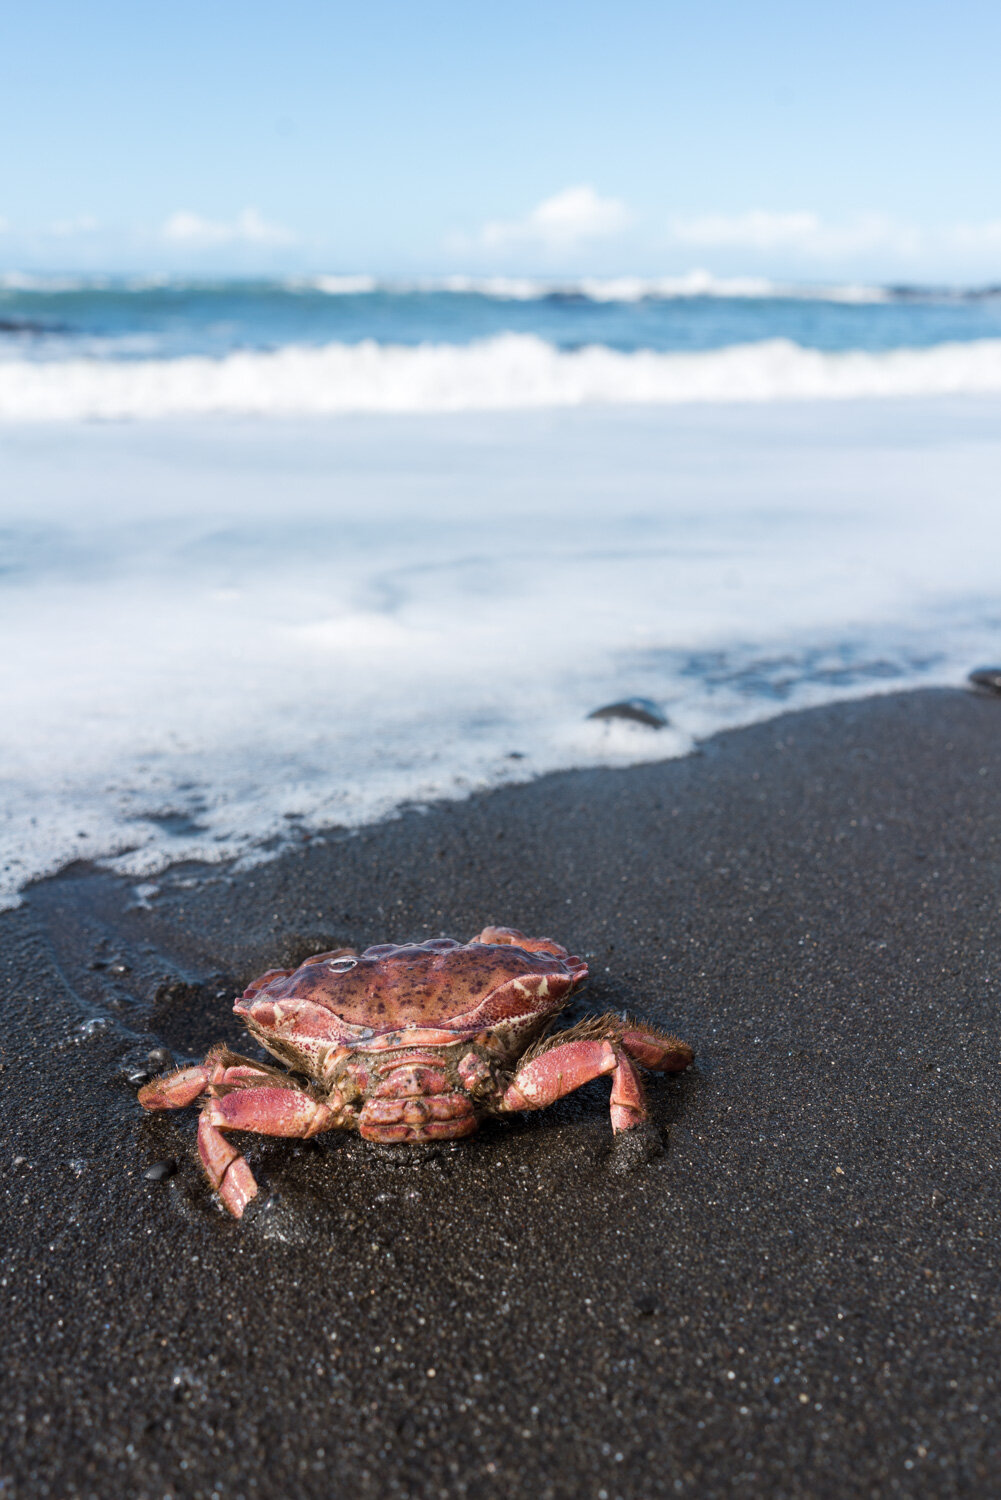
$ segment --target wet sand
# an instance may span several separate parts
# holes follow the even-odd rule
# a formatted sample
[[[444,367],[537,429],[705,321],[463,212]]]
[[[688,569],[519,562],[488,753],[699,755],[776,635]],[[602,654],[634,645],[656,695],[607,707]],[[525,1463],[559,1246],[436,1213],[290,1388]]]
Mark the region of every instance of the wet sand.
[[[924,692],[813,711],[717,738],[691,759],[612,772],[567,773],[321,841],[242,874],[191,866],[170,870],[146,908],[118,878],[82,865],[34,888],[23,908],[0,917],[2,1298],[0,1497],[542,1496],[546,1497],[1001,1495],[1001,1178],[998,1125],[1001,1096],[1001,700],[954,692]],[[648,1090],[665,1154],[634,1170],[611,1145],[606,1083],[595,1083],[548,1111],[492,1125],[437,1156],[380,1154],[346,1136],[248,1146],[267,1201],[236,1225],[212,1204],[192,1154],[195,1111],[150,1118],[135,1103],[135,1077],[156,1045],[184,1059],[220,1038],[245,1046],[229,1010],[238,985],[263,968],[322,948],[447,933],[465,938],[490,921],[553,935],[589,957],[593,975],[568,1017],[628,1006],[693,1043],[696,1067]],[[143,1173],[165,1159],[179,1170],[157,1183]]]

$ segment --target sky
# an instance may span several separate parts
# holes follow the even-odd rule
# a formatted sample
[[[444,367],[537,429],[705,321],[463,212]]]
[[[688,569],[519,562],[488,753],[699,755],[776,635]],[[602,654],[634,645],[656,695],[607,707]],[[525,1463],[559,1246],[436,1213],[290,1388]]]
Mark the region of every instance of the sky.
[[[692,4],[519,0],[501,6],[447,0],[351,3],[176,0],[160,8],[106,0],[8,0],[0,10],[0,270],[163,271],[248,274],[317,271],[393,274],[683,274],[692,270],[822,280],[1001,282],[1001,90],[997,85],[1001,8],[994,2],[813,4],[713,0]]]

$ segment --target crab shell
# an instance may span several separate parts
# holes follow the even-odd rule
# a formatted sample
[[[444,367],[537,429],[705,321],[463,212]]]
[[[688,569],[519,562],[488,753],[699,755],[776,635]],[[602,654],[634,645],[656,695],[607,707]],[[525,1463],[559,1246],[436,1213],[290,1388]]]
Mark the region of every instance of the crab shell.
[[[509,1067],[566,1004],[575,986],[587,976],[587,965],[550,939],[530,939],[510,928],[488,928],[468,945],[444,938],[417,944],[372,946],[359,954],[349,948],[311,957],[294,971],[271,970],[250,985],[234,1008],[256,1039],[277,1058],[319,1084],[328,1102],[368,1139],[390,1142],[464,1135],[477,1128],[472,1097],[491,1093],[499,1071]]]

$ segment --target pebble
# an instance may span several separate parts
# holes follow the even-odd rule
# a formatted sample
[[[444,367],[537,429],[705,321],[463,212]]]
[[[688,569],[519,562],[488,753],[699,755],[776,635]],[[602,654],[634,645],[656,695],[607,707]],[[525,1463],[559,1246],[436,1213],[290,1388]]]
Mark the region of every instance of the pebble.
[[[139,1088],[149,1082],[152,1075],[147,1068],[130,1066],[125,1070],[124,1075],[125,1081],[132,1087]]]
[[[146,1169],[143,1175],[146,1180],[153,1182],[162,1182],[173,1176],[177,1170],[177,1162],[171,1159],[156,1161]]]
[[[150,1068],[155,1072],[171,1066],[173,1059],[172,1055],[168,1048],[161,1046],[150,1050],[147,1056],[147,1062]]]
[[[621,719],[641,724],[647,727],[660,730],[668,724],[668,720],[658,704],[652,700],[641,697],[635,697],[605,705],[591,712],[587,717],[592,720]]]
[[[988,692],[1001,695],[1001,667],[977,668],[969,673],[968,681],[975,687]]]

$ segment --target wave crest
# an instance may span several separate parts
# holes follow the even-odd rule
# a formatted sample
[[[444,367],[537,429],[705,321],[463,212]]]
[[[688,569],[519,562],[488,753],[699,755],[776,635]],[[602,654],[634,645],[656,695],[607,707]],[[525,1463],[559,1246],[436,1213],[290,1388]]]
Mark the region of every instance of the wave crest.
[[[705,270],[697,269],[682,275],[650,277],[628,275],[555,279],[511,275],[477,276],[458,274],[440,277],[382,281],[368,275],[322,275],[287,283],[294,290],[312,290],[335,296],[381,293],[392,295],[445,293],[460,296],[474,296],[501,301],[571,300],[600,303],[629,303],[707,298],[747,300],[767,299],[848,303],[852,304],[892,301],[896,294],[890,289],[862,284],[838,284],[827,286],[778,282],[758,276],[717,277]]]
[[[760,276],[719,277],[702,268],[671,276],[640,276],[632,275],[549,278],[532,276],[455,274],[440,276],[381,278],[369,273],[335,273],[300,275],[273,281],[220,280],[155,273],[121,278],[105,274],[71,276],[0,270],[0,293],[57,294],[83,292],[108,292],[118,295],[167,290],[226,291],[265,287],[279,293],[318,293],[334,297],[431,295],[440,294],[477,297],[504,302],[519,301],[573,300],[600,303],[628,303],[698,299],[777,300],[862,303],[951,298],[989,293],[992,289],[893,288],[859,283],[821,285],[779,282]]]
[[[622,352],[600,345],[564,352],[535,336],[508,334],[468,345],[428,344],[412,347],[365,342],[353,345],[335,343],[317,348],[290,346],[274,352],[237,352],[221,358],[193,357],[109,361],[84,357],[47,363],[13,360],[0,362],[0,419],[10,421],[149,418],[194,415],[249,415],[276,416],[497,410],[601,404],[650,404],[898,397],[967,394],[1001,394],[1001,338],[877,352],[824,352],[777,339],[694,353]]]

